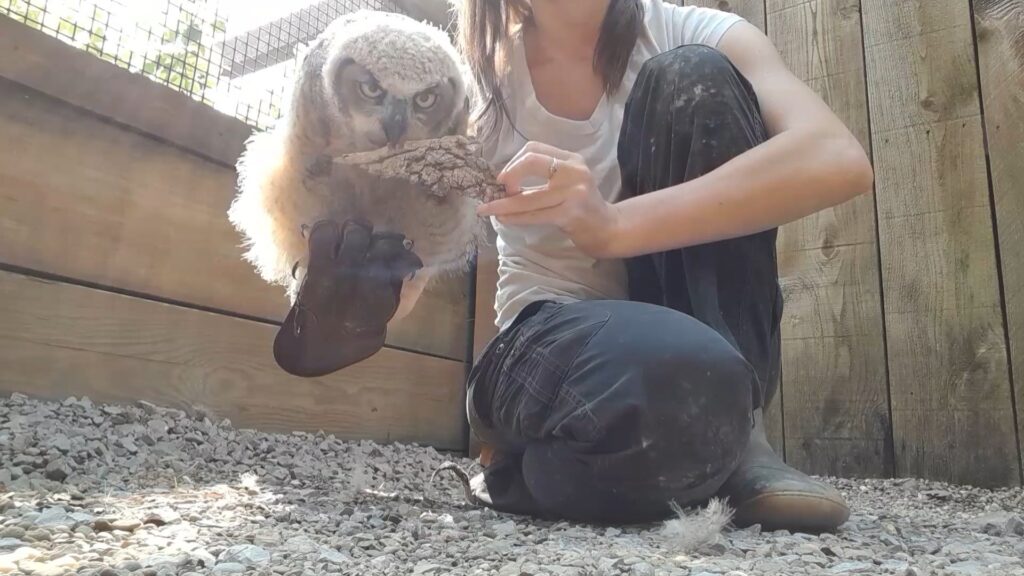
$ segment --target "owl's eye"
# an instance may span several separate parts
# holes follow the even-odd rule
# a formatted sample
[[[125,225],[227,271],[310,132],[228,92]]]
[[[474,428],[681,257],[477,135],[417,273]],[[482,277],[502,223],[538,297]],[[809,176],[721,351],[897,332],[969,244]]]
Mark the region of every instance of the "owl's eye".
[[[421,109],[429,109],[437,102],[437,95],[432,92],[421,92],[415,96],[415,105]]]
[[[364,81],[359,82],[359,89],[362,95],[367,99],[376,100],[380,98],[383,94],[383,89],[374,82]]]

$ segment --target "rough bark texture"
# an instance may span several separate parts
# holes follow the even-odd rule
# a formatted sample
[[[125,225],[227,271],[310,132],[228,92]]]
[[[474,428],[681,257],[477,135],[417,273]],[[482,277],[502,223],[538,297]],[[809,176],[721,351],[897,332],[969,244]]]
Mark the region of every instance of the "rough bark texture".
[[[450,136],[435,139],[411,142],[398,149],[385,148],[378,150],[345,155],[334,158],[334,167],[356,167],[374,176],[402,179],[423,187],[435,195],[442,196],[455,193],[487,202],[503,195],[503,187],[495,180],[495,175],[481,154],[479,142],[463,136]]]

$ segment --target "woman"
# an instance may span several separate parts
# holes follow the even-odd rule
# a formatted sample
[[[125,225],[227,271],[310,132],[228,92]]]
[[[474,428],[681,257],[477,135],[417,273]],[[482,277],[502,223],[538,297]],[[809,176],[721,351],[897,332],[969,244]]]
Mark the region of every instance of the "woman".
[[[495,453],[472,485],[476,496],[496,510],[577,521],[629,523],[664,519],[673,501],[685,507],[716,496],[729,498],[738,525],[760,523],[767,529],[830,530],[845,522],[850,512],[836,491],[785,465],[766,442],[760,415],[778,388],[782,302],[775,264],[776,227],[870,191],[873,175],[863,148],[826,105],[788,71],[771,43],[757,28],[729,13],[650,0],[462,0],[458,16],[460,43],[483,99],[474,124],[509,196],[480,207],[496,228],[500,261],[496,306],[500,331],[477,360],[469,379],[468,414],[474,431]]]

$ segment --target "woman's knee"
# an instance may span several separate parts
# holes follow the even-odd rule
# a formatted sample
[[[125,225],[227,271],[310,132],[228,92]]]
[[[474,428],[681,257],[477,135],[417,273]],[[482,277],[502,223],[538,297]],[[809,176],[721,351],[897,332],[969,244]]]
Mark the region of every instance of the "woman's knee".
[[[665,51],[650,58],[641,68],[641,75],[651,75],[659,79],[671,79],[674,86],[693,89],[698,86],[708,89],[714,89],[720,87],[731,87],[736,79],[742,77],[726,54],[716,48],[701,44],[687,44]]]
[[[750,410],[757,377],[752,367],[742,354],[720,334],[706,324],[690,316],[668,308],[652,306],[646,316],[638,314],[626,320],[635,328],[617,331],[618,323],[613,319],[606,328],[606,334],[629,333],[631,338],[618,338],[615,347],[607,350],[607,364],[621,366],[623,384],[634,387],[633,393],[642,399],[651,413],[716,415],[719,411],[745,412]]]
[[[672,458],[700,454],[706,457],[728,459],[745,444],[752,422],[752,408],[758,377],[749,362],[724,338],[708,326],[687,315],[663,307],[635,305],[628,308],[629,315],[613,313],[599,338],[592,342],[585,353],[592,357],[582,359],[591,366],[587,370],[602,389],[601,396],[587,408],[594,414],[602,444],[610,443],[621,449],[650,449],[672,454]]]

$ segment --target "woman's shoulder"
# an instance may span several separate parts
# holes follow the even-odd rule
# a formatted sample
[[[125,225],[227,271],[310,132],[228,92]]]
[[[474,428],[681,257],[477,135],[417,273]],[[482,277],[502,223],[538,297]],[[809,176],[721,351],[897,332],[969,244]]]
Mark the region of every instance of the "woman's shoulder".
[[[697,6],[685,6],[663,0],[640,0],[643,9],[646,27],[653,41],[664,51],[685,44],[706,44],[714,46],[729,27],[743,18],[735,14],[719,9]]]

